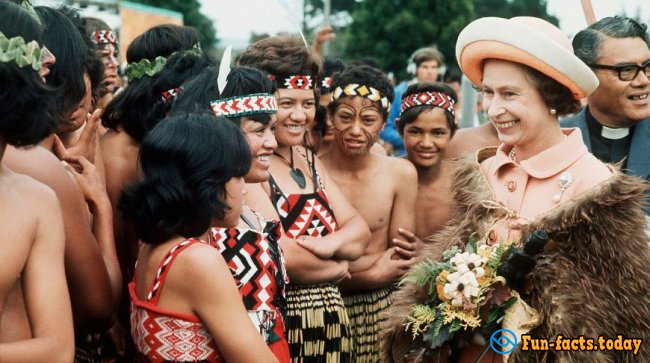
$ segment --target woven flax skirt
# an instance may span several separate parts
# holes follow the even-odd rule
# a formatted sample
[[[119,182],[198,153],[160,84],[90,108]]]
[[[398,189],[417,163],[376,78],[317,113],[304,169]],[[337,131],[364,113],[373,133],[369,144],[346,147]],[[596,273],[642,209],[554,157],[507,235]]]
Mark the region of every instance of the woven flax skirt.
[[[312,285],[288,285],[286,290],[287,304],[287,337],[290,349],[292,363],[313,362],[325,363],[332,362],[350,362],[352,347],[348,316],[338,287],[331,283]]]
[[[350,321],[353,340],[353,362],[358,363],[372,363],[379,362],[379,318],[380,312],[387,308],[390,304],[390,295],[393,289],[387,288],[365,291],[358,293],[344,293],[343,297]]]

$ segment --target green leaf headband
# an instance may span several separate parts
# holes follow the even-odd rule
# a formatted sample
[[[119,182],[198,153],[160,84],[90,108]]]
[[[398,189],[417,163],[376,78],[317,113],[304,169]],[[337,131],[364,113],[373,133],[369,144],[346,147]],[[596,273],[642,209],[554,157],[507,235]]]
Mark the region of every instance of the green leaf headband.
[[[143,59],[138,62],[129,63],[126,70],[126,74],[129,82],[131,82],[136,79],[139,79],[145,76],[153,76],[162,70],[168,59],[162,56],[157,56],[153,62],[148,59]]]
[[[41,22],[33,7],[31,0],[22,0],[20,4],[20,7],[24,9],[40,24]]]
[[[148,59],[143,59],[137,62],[129,63],[126,70],[127,80],[131,82],[136,79],[140,79],[145,76],[152,77],[163,69],[166,63],[168,58],[162,56],[158,56],[152,62]],[[191,50],[183,51],[183,53],[190,54],[200,55],[202,51],[199,43],[196,43]],[[171,57],[180,52],[174,52],[168,57]]]
[[[9,39],[0,31],[0,62],[6,63],[10,62],[14,62],[21,68],[29,66],[36,71],[40,71],[42,64],[42,60],[44,51],[35,40],[28,43],[20,36]]]

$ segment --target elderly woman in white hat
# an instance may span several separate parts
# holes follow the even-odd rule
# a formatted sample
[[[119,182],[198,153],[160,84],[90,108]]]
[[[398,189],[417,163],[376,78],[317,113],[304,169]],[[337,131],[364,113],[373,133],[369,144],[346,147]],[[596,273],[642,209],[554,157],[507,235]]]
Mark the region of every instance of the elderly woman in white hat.
[[[502,143],[498,148],[481,149],[472,159],[458,162],[452,190],[456,204],[453,217],[446,229],[433,236],[421,258],[440,260],[442,252],[454,246],[463,247],[472,235],[488,245],[511,243],[523,248],[507,259],[499,273],[506,277],[508,287],[519,297],[516,308],[509,309],[501,324],[514,332],[517,341],[509,355],[485,343],[493,330],[461,330],[441,346],[405,330],[407,316],[416,304],[426,304],[436,292],[425,292],[413,283],[403,283],[387,313],[381,341],[383,361],[538,362],[571,361],[575,362],[650,361],[650,347],[618,351],[599,346],[598,338],[635,338],[647,341],[650,337],[650,272],[647,268],[650,252],[642,207],[643,193],[647,184],[599,161],[588,152],[578,129],[561,129],[558,116],[578,111],[581,100],[598,87],[598,80],[589,68],[573,55],[571,44],[558,28],[538,18],[518,17],[513,19],[481,18],[471,23],[459,35],[455,52],[461,69],[483,93],[483,106]],[[568,351],[553,349],[542,351],[525,350],[520,339],[523,333],[555,342],[556,337],[593,339],[594,351]],[[538,237],[536,246],[529,245],[531,235]]]

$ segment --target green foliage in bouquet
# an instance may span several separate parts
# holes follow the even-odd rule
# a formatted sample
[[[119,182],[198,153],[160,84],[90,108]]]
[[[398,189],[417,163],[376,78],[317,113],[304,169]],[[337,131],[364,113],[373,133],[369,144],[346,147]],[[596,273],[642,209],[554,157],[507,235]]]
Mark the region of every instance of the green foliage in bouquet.
[[[406,329],[410,331],[414,338],[421,335],[430,344],[430,348],[435,349],[453,338],[455,331],[479,329],[499,322],[504,315],[507,308],[516,302],[505,282],[504,278],[497,275],[498,269],[513,247],[508,244],[489,245],[472,234],[463,250],[455,246],[443,252],[442,261],[426,260],[421,262],[402,278],[401,284],[412,283],[420,288],[416,293],[416,299],[420,302],[413,306],[407,318]]]

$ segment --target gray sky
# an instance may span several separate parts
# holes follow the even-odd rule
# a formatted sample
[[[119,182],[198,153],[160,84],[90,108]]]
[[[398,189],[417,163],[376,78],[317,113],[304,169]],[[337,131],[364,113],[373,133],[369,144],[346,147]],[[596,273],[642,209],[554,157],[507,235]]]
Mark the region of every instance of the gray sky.
[[[295,24],[300,24],[302,17],[301,7],[303,0],[198,0],[203,4],[202,11],[208,16],[216,20],[216,25],[221,47],[230,44],[236,47],[245,46],[250,36],[251,32],[275,34],[281,31],[296,32]],[[582,10],[580,0],[547,0],[549,14],[553,14],[560,19],[560,28],[570,37],[578,31],[587,25]],[[636,16],[637,9],[641,9],[641,18],[650,22],[650,0],[591,0],[597,20],[603,17],[625,13],[631,16]]]

